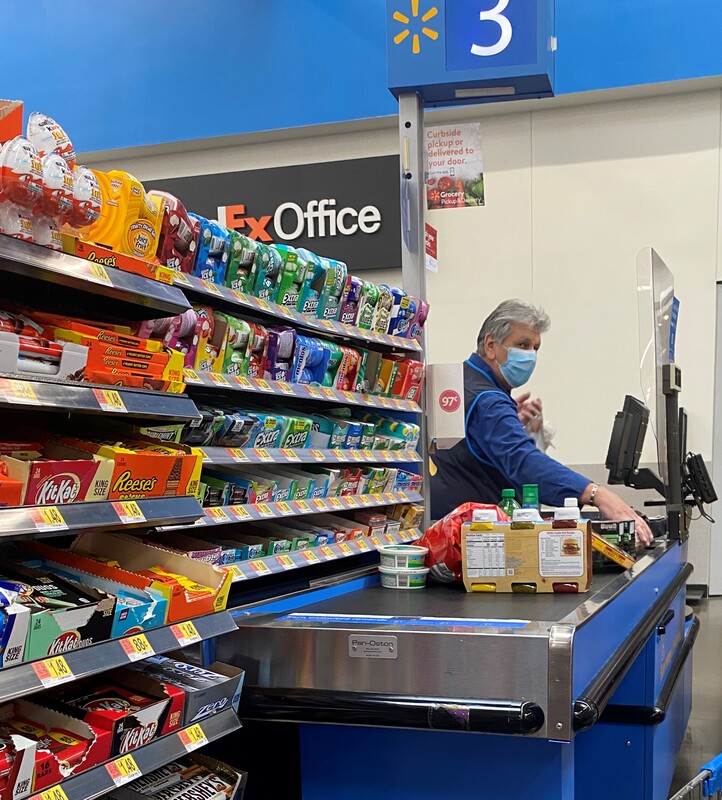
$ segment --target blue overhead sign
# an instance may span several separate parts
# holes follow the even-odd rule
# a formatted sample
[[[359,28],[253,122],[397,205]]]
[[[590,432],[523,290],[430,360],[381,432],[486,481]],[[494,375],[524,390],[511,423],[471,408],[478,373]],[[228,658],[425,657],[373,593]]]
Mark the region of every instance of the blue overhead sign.
[[[553,95],[554,73],[554,0],[387,0],[387,43],[389,88],[396,95],[407,92],[418,92],[427,106],[478,102]]]

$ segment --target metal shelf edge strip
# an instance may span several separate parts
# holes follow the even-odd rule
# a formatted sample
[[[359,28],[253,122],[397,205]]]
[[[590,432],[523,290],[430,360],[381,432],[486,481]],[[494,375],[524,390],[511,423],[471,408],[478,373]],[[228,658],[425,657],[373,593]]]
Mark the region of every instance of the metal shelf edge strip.
[[[416,450],[367,450],[351,449],[347,450],[313,449],[265,449],[205,447],[201,449],[204,455],[204,464],[213,464],[222,466],[241,465],[246,463],[261,464],[287,464],[300,463],[305,464],[328,463],[340,464],[367,463],[421,463],[421,457]]]

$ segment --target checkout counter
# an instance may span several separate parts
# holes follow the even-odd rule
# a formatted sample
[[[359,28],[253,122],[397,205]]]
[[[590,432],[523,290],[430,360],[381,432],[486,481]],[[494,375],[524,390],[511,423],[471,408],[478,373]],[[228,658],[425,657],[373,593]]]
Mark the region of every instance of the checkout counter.
[[[461,586],[434,586],[411,592],[382,589],[369,555],[351,559],[350,572],[322,574],[306,588],[295,588],[270,600],[239,606],[234,612],[239,631],[218,640],[216,657],[247,670],[241,717],[297,725],[303,800],[379,798],[458,797],[535,798],[591,800],[630,797],[658,800],[666,796],[691,709],[692,649],[699,625],[696,619],[685,620],[685,584],[691,573],[685,541],[657,543],[629,571],[595,573],[590,591],[584,594],[516,595],[466,593]]]

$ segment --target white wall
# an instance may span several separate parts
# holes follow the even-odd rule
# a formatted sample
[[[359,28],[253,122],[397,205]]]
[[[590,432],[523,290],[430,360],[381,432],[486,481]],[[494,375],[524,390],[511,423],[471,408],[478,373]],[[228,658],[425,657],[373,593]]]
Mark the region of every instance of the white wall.
[[[478,114],[482,127],[487,205],[483,208],[430,211],[427,220],[439,230],[439,275],[428,275],[428,298],[432,308],[428,330],[429,361],[463,360],[472,350],[483,318],[501,299],[516,295],[545,305],[553,320],[531,388],[544,399],[546,417],[558,427],[555,456],[569,465],[589,465],[596,473],[603,462],[613,418],[626,393],[639,395],[636,294],[636,255],[642,247],[654,246],[674,273],[681,306],[677,359],[684,370],[683,403],[689,412],[689,446],[711,460],[715,348],[715,281],[722,278],[722,238],[719,233],[722,92],[710,91],[552,109],[540,103],[537,110],[491,115],[488,108]],[[143,157],[126,157],[93,165],[127,169],[148,185],[161,178],[397,153],[397,131],[388,121],[379,121],[377,129],[338,133],[329,127],[309,137]],[[698,582],[708,582],[709,525],[697,528],[690,548]],[[368,273],[371,280],[399,283],[399,270]],[[468,121],[475,111],[455,112]],[[444,112],[444,119],[454,119],[454,112]]]

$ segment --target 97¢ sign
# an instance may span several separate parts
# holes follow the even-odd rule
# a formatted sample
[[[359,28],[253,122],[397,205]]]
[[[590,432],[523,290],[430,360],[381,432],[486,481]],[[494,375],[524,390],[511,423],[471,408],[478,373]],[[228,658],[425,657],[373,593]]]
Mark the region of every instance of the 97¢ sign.
[[[459,393],[451,388],[440,393],[438,400],[439,406],[441,410],[450,413],[457,411],[461,405],[461,399]]]

